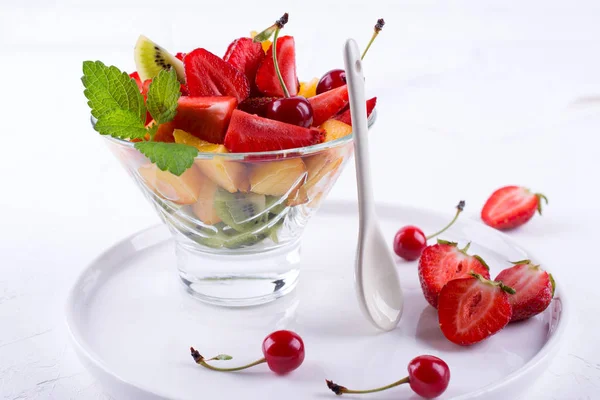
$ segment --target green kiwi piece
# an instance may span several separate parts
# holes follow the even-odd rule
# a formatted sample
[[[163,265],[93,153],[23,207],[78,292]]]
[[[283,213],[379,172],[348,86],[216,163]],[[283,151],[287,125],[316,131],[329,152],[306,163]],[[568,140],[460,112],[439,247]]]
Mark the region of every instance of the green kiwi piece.
[[[240,193],[242,192],[231,193],[221,188],[215,193],[214,206],[217,214],[226,225],[239,232],[246,232],[255,230],[257,226],[267,222],[268,213],[266,211],[266,199],[264,195],[252,193]]]
[[[178,78],[181,83],[185,83],[185,76],[183,62],[172,55],[166,50],[141,34],[136,44],[134,51],[134,57],[137,70],[142,82],[148,79],[153,79],[162,69],[169,70],[172,66],[175,70]]]
[[[282,213],[286,210],[287,206],[285,197],[273,196],[266,196],[266,208],[270,213],[274,215],[278,215]]]

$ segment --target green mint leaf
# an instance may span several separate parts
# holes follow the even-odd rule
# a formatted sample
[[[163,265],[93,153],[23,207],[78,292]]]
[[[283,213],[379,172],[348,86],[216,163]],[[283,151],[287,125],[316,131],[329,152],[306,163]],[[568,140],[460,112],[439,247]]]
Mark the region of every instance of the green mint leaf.
[[[158,166],[158,168],[164,171],[168,171],[175,175],[179,176],[193,165],[194,159],[198,154],[198,149],[194,147],[183,144],[158,142],[138,142],[134,144],[136,148]]]
[[[160,124],[154,123],[149,127],[147,129],[147,133],[148,133],[150,137],[150,141],[153,141],[156,134],[158,130]]]
[[[172,68],[169,70],[161,70],[157,76],[152,81],[149,87],[146,104],[148,110],[156,122],[160,124],[168,122],[172,120],[176,113],[178,100],[180,96],[180,84],[175,70]]]
[[[139,139],[144,138],[147,132],[143,122],[141,122],[136,114],[128,110],[114,109],[105,113],[99,118],[94,126],[94,129],[103,135],[109,135],[116,138],[127,139]]]
[[[84,94],[88,100],[88,104],[94,117],[100,119],[103,115],[116,109],[124,111],[128,111],[137,116],[142,123],[145,122],[146,111],[143,98],[135,81],[129,77],[127,73],[121,71],[113,66],[108,67],[99,61],[85,61],[83,64],[83,74],[82,81],[85,88]]]

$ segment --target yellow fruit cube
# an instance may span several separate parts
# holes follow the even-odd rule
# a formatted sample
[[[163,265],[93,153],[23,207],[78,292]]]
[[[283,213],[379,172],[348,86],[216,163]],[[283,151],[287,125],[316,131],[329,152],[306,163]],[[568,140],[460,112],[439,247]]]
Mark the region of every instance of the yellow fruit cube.
[[[264,52],[267,53],[272,43],[270,40],[267,40],[261,43]],[[251,34],[251,38],[253,38],[259,33],[256,31],[251,31],[250,34]]]
[[[316,90],[319,80],[318,78],[314,78],[307,82],[300,82],[300,88],[298,94],[300,96],[304,96],[302,97],[308,98],[316,96]]]
[[[195,147],[201,152],[220,153],[226,153],[227,151],[224,145],[214,144],[209,142],[198,138],[194,136],[189,133],[179,129],[174,129],[173,134],[176,143],[184,144]]]
[[[352,133],[352,127],[346,123],[333,119],[331,119],[324,122],[320,127],[326,131],[326,136],[325,140],[326,142],[338,139],[348,135]]]

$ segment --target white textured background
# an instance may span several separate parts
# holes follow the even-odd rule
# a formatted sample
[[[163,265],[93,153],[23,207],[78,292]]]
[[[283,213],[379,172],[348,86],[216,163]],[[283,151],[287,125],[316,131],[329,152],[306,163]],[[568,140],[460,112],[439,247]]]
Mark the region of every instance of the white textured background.
[[[159,221],[91,127],[80,81],[82,60],[96,59],[133,71],[132,48],[141,32],[175,52],[203,46],[222,56],[230,40],[267,26],[284,11],[291,13],[286,33],[296,35],[299,76],[305,80],[342,65],[341,48],[345,38],[352,35],[364,46],[378,17],[385,17],[387,24],[364,64],[370,93],[379,96],[379,116],[372,138],[376,196],[381,201],[447,210],[464,197],[469,211],[476,215],[488,194],[500,185],[520,184],[545,193],[551,201],[544,215],[511,235],[550,262],[574,310],[561,352],[533,389],[530,399],[600,399],[600,360],[598,312],[600,269],[597,252],[600,184],[600,8],[598,0],[576,1],[348,1],[343,4],[331,1],[148,1],[0,0],[0,211],[0,399],[83,399],[108,398],[77,361],[69,345],[63,314],[66,293],[78,272],[96,255],[122,237]],[[355,199],[353,171],[350,165],[330,196],[339,199]]]

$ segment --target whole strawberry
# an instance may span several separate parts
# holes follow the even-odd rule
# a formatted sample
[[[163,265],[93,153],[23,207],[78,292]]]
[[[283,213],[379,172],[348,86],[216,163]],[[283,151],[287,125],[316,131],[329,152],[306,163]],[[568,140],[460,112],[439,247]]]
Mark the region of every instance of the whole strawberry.
[[[501,230],[506,230],[518,227],[524,224],[531,219],[537,210],[541,216],[542,212],[542,199],[548,204],[548,199],[543,194],[537,193],[533,193],[527,188],[516,186],[506,186],[495,191],[486,202],[482,210],[481,215],[483,222],[492,227]]]
[[[439,296],[439,302],[438,315],[440,328],[447,339],[456,344],[466,346],[477,343],[495,334],[507,325],[511,319],[512,313],[510,298],[516,291],[500,282],[491,281],[474,272],[470,277],[452,280],[445,285]]]
[[[552,275],[541,269],[539,265],[532,264],[530,260],[522,260],[514,263],[515,265],[502,271],[496,278],[496,281],[500,281],[516,290],[516,294],[509,298],[513,311],[511,322],[527,319],[544,311],[550,304],[554,294],[555,288],[555,283]]]
[[[489,279],[489,268],[485,262],[480,256],[467,254],[470,244],[467,244],[464,249],[459,249],[457,243],[439,240],[437,244],[426,247],[423,251],[419,261],[418,269],[420,282],[423,293],[426,299],[433,307],[437,308],[438,304],[438,296],[443,287],[450,281],[454,279],[469,277],[472,271],[481,275],[485,278]]]

